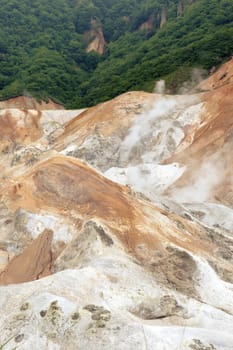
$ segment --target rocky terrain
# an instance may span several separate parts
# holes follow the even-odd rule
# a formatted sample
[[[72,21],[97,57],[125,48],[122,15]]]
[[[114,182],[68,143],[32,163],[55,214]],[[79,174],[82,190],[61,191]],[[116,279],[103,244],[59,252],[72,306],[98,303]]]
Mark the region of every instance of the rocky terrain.
[[[140,92],[130,92],[86,110],[67,111],[62,109],[26,108],[3,105],[0,114],[0,221],[0,295],[1,317],[0,350],[38,349],[65,350],[79,349],[198,350],[233,350],[233,171],[232,167],[233,99],[233,60],[230,60],[197,87],[193,93],[175,96]]]

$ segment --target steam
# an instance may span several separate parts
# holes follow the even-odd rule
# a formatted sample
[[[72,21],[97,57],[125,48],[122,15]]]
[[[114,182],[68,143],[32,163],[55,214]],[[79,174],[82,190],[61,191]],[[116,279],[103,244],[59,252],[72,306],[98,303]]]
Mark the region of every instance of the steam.
[[[178,88],[178,94],[181,95],[192,93],[197,86],[208,76],[208,74],[207,70],[199,68],[193,68],[190,72],[190,76],[189,80],[183,82],[181,86],[179,87]],[[165,94],[166,90],[166,84],[164,80],[160,80],[156,82],[155,87],[153,92],[159,94]]]
[[[154,93],[163,94],[165,93],[165,82],[164,80],[161,80],[157,81],[154,89]]]
[[[179,89],[178,92],[178,94],[186,94],[192,92],[192,90],[200,84],[207,76],[207,71],[203,69],[199,68],[193,68],[191,74],[191,78],[187,81],[185,81]]]
[[[181,203],[201,203],[213,200],[214,189],[220,184],[223,179],[225,174],[224,172],[225,164],[221,153],[213,156],[207,160],[203,160],[201,167],[193,174],[193,179],[191,183],[187,186],[174,190],[172,194],[173,199]]]
[[[168,117],[178,107],[178,103],[175,98],[161,97],[156,103],[152,109],[148,111],[146,111],[137,118],[134,123],[130,129],[128,134],[123,141],[120,148],[120,160],[124,162],[129,162],[133,155],[135,155],[135,147],[138,145],[144,146],[142,145],[151,138],[153,132],[153,125],[157,122]]]

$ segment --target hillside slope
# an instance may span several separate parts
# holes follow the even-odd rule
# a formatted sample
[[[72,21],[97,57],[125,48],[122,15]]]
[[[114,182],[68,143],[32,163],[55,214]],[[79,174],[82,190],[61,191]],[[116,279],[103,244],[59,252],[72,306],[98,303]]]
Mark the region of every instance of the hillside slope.
[[[1,324],[0,345],[4,350],[15,348],[27,350],[33,346],[37,349],[114,349],[215,350],[232,350],[233,304],[233,254],[232,149],[232,59],[198,87],[206,91],[190,95],[164,95],[141,92],[130,92],[84,111],[47,111],[7,109],[1,111],[0,120],[4,126],[0,141],[1,150],[0,155],[1,171],[0,186],[0,288]]]

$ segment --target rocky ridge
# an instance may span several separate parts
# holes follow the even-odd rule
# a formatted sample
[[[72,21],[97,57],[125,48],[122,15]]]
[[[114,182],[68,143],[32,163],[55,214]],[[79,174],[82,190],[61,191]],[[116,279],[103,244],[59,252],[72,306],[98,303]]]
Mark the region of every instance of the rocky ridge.
[[[2,310],[0,344],[2,349],[70,349],[164,349],[233,350],[233,279],[232,266],[233,240],[232,235],[233,217],[231,151],[232,147],[232,71],[233,63],[231,59],[200,86],[197,94],[176,96],[131,92],[84,111],[50,111],[3,109],[0,116],[1,137],[0,238],[0,302]]]

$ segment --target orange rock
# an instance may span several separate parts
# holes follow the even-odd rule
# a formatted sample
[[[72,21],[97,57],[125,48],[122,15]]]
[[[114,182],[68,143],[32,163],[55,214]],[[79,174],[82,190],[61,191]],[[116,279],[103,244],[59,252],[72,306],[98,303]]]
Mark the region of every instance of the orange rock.
[[[42,234],[27,247],[25,249],[21,254],[13,258],[8,264],[0,275],[0,285],[5,285],[10,284],[21,283],[30,281],[35,280],[44,276],[50,274],[51,270],[50,270],[52,262],[51,244],[53,235],[53,231],[45,230]]]

